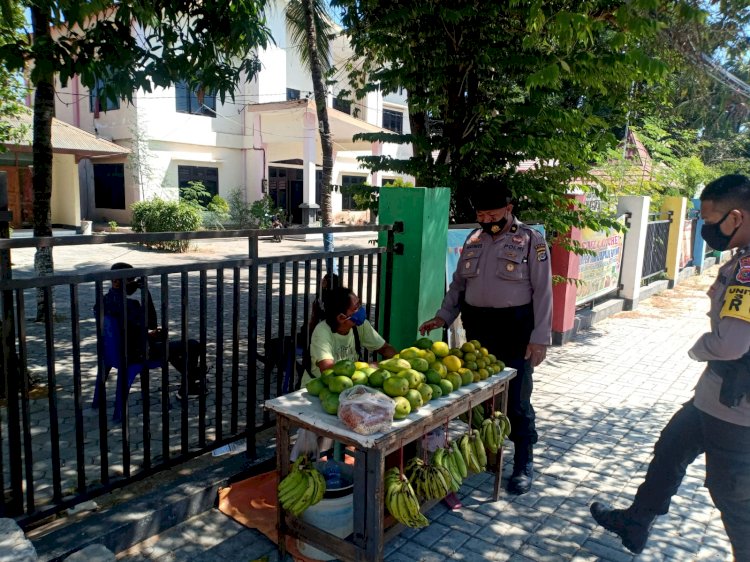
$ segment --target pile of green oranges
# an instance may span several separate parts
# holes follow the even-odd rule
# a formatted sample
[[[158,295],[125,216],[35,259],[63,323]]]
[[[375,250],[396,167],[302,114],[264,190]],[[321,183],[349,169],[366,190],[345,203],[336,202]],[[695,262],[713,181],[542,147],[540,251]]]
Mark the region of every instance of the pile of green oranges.
[[[336,415],[338,411],[339,395],[345,389],[360,384],[378,389],[393,399],[395,403],[394,419],[402,419],[428,402],[446,395],[461,387],[483,380],[502,371],[506,366],[476,340],[464,343],[460,348],[449,348],[445,342],[439,341],[435,342],[425,337],[417,340],[413,346],[402,350],[395,357],[378,362],[377,368],[367,363],[342,360],[305,385],[307,392],[319,398],[322,407],[327,413]]]

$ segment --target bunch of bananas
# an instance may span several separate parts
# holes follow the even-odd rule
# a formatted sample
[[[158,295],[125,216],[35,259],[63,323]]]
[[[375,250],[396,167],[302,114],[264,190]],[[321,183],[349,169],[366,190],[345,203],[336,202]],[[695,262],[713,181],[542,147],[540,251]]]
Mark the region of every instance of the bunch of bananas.
[[[434,452],[430,462],[433,465],[444,467],[448,472],[451,478],[449,485],[451,491],[456,492],[458,491],[463,481],[468,475],[468,470],[462,454],[461,454],[455,441],[451,445],[445,448],[439,448]]]
[[[485,420],[484,409],[482,405],[477,405],[472,408],[471,427],[478,430],[482,428],[482,425]],[[459,419],[468,425],[470,423],[468,413],[463,413],[459,415]]]
[[[471,429],[466,434],[462,435],[458,442],[458,446],[461,453],[469,470],[476,473],[484,471],[487,465],[487,457],[485,448],[477,430]]]
[[[510,422],[506,415],[500,411],[495,411],[492,416],[484,421],[480,430],[480,437],[487,450],[494,454],[496,454],[510,433],[511,429]]]
[[[323,475],[310,463],[305,455],[301,455],[293,464],[289,474],[278,484],[278,499],[281,506],[296,517],[300,515],[309,507],[316,504],[322,500],[326,489],[326,484]]]
[[[442,499],[448,494],[451,489],[450,485],[452,477],[449,471],[441,465],[432,463],[428,464],[418,457],[414,457],[406,464],[406,470],[409,475],[409,481],[419,498],[426,500],[437,499]]]
[[[399,522],[409,527],[416,528],[426,527],[429,523],[428,519],[420,512],[420,504],[412,486],[409,481],[400,471],[398,467],[394,467],[385,472],[385,504],[388,510],[394,517]]]

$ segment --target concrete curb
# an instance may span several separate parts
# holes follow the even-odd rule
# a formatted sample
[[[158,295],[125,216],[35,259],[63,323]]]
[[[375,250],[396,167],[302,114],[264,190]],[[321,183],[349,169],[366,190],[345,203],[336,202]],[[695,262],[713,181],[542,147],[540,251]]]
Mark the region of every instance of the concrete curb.
[[[123,551],[192,517],[208,510],[216,505],[218,490],[234,482],[275,468],[275,449],[267,446],[258,450],[258,458],[248,467],[244,453],[234,455],[134,499],[126,501],[101,512],[93,512],[82,518],[32,539],[40,561],[56,562],[63,560],[69,555],[90,545],[99,544],[116,553]]]

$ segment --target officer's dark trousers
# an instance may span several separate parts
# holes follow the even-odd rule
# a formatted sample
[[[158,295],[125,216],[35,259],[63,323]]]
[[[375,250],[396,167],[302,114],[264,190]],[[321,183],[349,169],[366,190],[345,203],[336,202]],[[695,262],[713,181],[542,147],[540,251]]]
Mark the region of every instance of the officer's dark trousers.
[[[518,448],[536,443],[538,438],[535,426],[535,413],[531,403],[533,367],[524,357],[534,325],[533,304],[516,307],[502,308],[488,308],[474,307],[464,303],[461,307],[462,322],[468,339],[476,339],[507,366],[517,370],[517,375],[510,381],[509,390],[508,415],[512,428],[510,438]]]
[[[638,490],[633,506],[637,512],[656,515],[667,514],[671,498],[677,491],[689,465],[702,453],[706,453],[706,485],[716,506],[720,510],[725,529],[732,545],[736,562],[750,562],[750,427],[742,427],[719,420],[698,410],[690,400],[678,411],[663,430],[655,446],[654,456],[649,466],[645,480]]]

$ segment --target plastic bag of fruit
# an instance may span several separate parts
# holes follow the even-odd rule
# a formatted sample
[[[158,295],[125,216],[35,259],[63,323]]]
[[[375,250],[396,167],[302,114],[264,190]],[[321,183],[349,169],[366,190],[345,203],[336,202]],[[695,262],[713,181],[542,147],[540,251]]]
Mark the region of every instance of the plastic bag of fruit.
[[[339,398],[338,418],[349,428],[359,434],[367,435],[388,430],[391,426],[396,405],[390,397],[374,389],[361,385],[356,385],[341,392]]]

